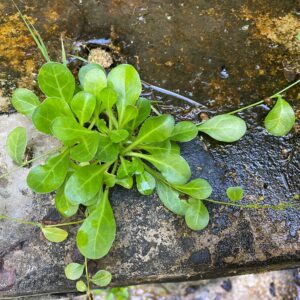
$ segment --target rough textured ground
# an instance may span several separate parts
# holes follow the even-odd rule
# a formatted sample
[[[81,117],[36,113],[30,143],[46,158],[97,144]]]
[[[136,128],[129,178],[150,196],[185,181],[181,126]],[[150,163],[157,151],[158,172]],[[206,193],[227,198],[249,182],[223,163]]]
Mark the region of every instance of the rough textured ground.
[[[231,1],[183,1],[102,1],[42,1],[20,1],[20,6],[47,40],[52,57],[58,57],[58,37],[64,32],[68,50],[76,54],[87,55],[88,49],[98,47],[109,52],[115,63],[129,61],[139,69],[144,80],[177,91],[202,103],[206,108],[190,108],[167,96],[159,97],[165,103],[158,108],[172,112],[177,118],[198,120],[201,109],[211,114],[230,110],[272,94],[287,85],[289,80],[297,75],[298,62],[296,36],[300,26],[297,11],[297,1]],[[193,232],[186,228],[182,219],[174,216],[161,206],[156,197],[141,197],[138,193],[118,189],[112,195],[112,203],[117,219],[118,233],[116,242],[111,252],[99,265],[110,270],[114,276],[114,285],[210,278],[300,265],[299,231],[300,217],[297,211],[249,211],[210,205],[211,223],[205,231]],[[248,123],[248,134],[240,141],[232,145],[219,144],[201,135],[194,141],[183,146],[183,154],[192,166],[193,176],[207,178],[214,187],[214,199],[225,200],[224,193],[227,187],[234,184],[242,185],[246,192],[245,202],[259,200],[270,204],[288,200],[299,191],[300,148],[298,127],[285,138],[270,137],[261,127],[268,108],[261,106],[241,115]],[[74,290],[74,283],[64,280],[63,267],[69,261],[82,259],[74,246],[72,235],[64,244],[56,245],[46,242],[35,228],[6,222],[0,222],[0,297],[45,292],[64,292]],[[5,137],[11,128],[22,124],[29,129],[31,146],[28,155],[35,156],[44,150],[55,146],[52,140],[37,133],[26,119],[13,113],[9,100],[13,87],[22,86],[35,87],[34,79],[41,60],[23,25],[9,2],[2,2],[0,6],[0,105],[1,109],[0,122],[0,172],[4,173],[13,167],[4,150]],[[25,180],[28,168],[0,180],[0,212],[25,219],[57,221],[59,217],[52,208],[53,200],[51,195],[42,197],[35,195],[26,187]],[[299,114],[299,95],[295,89],[286,96]],[[97,264],[93,262],[89,268],[97,269]]]

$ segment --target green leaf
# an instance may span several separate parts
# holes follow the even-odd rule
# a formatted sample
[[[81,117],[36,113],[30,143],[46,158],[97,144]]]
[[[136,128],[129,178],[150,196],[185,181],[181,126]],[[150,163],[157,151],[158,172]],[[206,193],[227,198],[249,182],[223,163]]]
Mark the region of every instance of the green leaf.
[[[75,95],[71,101],[71,107],[73,112],[74,112],[78,119],[80,124],[82,125],[90,120],[93,114],[96,104],[96,97],[93,95],[89,93],[82,91]]]
[[[77,291],[82,292],[83,292],[87,291],[87,287],[85,283],[81,280],[76,282],[76,287]]]
[[[96,122],[96,126],[98,130],[102,133],[107,133],[108,131],[107,125],[105,121],[105,120],[102,119],[98,119]]]
[[[116,175],[108,173],[109,172],[105,172],[103,177],[103,181],[106,186],[109,187],[113,187],[116,183]]]
[[[40,105],[40,102],[37,96],[31,91],[27,89],[21,88],[17,88],[14,92],[12,96],[12,100],[11,101],[14,108],[20,113],[28,116],[32,116],[33,113],[36,108],[36,107]]]
[[[87,165],[76,170],[66,183],[64,191],[66,198],[74,204],[84,204],[95,196],[98,192],[100,188],[102,181],[103,174],[107,166],[105,165],[100,166],[98,165]]]
[[[102,89],[99,96],[100,101],[101,105],[100,111],[106,110],[110,110],[117,101],[117,95],[115,91],[110,87],[105,87],[107,88]]]
[[[134,142],[135,145],[143,143],[156,143],[161,142],[169,138],[171,135],[174,128],[174,118],[170,115],[160,115],[162,116],[157,116],[148,118],[143,124],[135,141]]]
[[[166,185],[161,182],[157,181],[157,192],[160,199],[166,208],[167,208],[174,213],[178,215],[184,216],[186,211],[188,207],[188,205],[186,201],[179,198],[179,193],[173,189]]]
[[[79,206],[79,205],[71,203],[65,196],[64,191],[64,185],[57,190],[55,197],[55,206],[59,213],[64,217],[70,217],[76,214],[78,210]]]
[[[201,230],[205,228],[208,225],[209,221],[209,214],[207,209],[201,200],[195,199],[190,199],[189,201],[189,205],[185,214],[185,220],[188,227],[193,230]]]
[[[155,188],[156,184],[155,178],[149,173],[145,171],[141,174],[137,174],[136,177],[136,183],[138,191],[143,195],[151,195],[153,192]]]
[[[84,82],[86,74],[91,70],[94,69],[98,69],[103,71],[104,72],[105,72],[104,68],[100,65],[95,63],[90,63],[80,68],[78,75],[78,76],[81,86],[84,86]]]
[[[47,98],[45,101],[36,108],[32,116],[32,120],[35,127],[40,131],[47,134],[51,134],[51,125],[54,120],[58,117],[69,117],[73,118],[73,115],[69,106],[66,102],[61,99],[57,98]]]
[[[112,277],[111,273],[105,270],[99,270],[97,273],[92,276],[91,281],[95,284],[100,287],[104,287],[109,285],[112,279]]]
[[[116,179],[116,184],[117,184],[127,189],[131,189],[133,185],[133,178],[131,177],[127,177],[120,179]]]
[[[119,143],[125,140],[126,140],[129,135],[128,131],[124,129],[121,129],[117,130],[113,130],[109,132],[108,133],[110,140],[114,143]]]
[[[23,161],[24,156],[27,144],[27,138],[26,129],[22,127],[16,127],[9,133],[6,141],[6,145],[7,153],[16,164],[21,165]]]
[[[171,140],[181,142],[187,142],[194,139],[197,136],[198,132],[197,126],[193,123],[189,121],[183,121],[176,124],[172,133]]]
[[[53,62],[50,62],[43,65],[40,70],[37,78],[39,86],[43,93],[48,97],[57,97],[63,99],[67,102],[69,102],[73,96],[75,89],[75,80],[71,72],[67,67],[62,64]]]
[[[174,154],[160,155],[149,155],[139,154],[139,157],[148,161],[156,167],[162,174],[165,179],[172,184],[181,185],[187,182],[191,175],[190,167],[183,157],[179,155]]]
[[[96,155],[96,159],[103,162],[111,162],[116,160],[118,156],[119,152],[119,148],[117,144],[112,143],[108,137],[100,136],[99,144],[98,149]]]
[[[120,128],[124,127],[125,125],[137,117],[138,113],[138,109],[135,106],[131,105],[127,105],[124,111],[124,116],[122,120],[122,121],[119,122],[120,126]]]
[[[76,263],[71,263],[67,265],[64,270],[66,278],[70,280],[77,280],[82,276],[84,269],[84,265]]]
[[[122,64],[112,69],[107,78],[108,82],[108,86],[112,87],[116,91],[117,95],[117,107],[120,124],[123,123],[123,119],[125,115],[125,109],[127,105],[132,105],[134,106],[142,90],[142,87],[139,75],[133,66],[125,64]]]
[[[246,132],[246,125],[244,121],[240,118],[229,114],[225,115],[219,115],[212,118],[206,121],[198,126],[198,130],[207,134],[216,140],[224,142],[233,142],[239,140]]]
[[[38,193],[49,193],[59,188],[63,183],[66,177],[69,166],[68,151],[62,153],[51,158],[46,161],[44,165],[40,165],[35,167],[31,169],[27,177],[27,185],[34,191]]]
[[[144,122],[149,116],[151,112],[151,101],[147,99],[143,98],[139,98],[136,105],[138,110],[138,114],[134,121],[133,122],[132,129],[134,129]]]
[[[115,238],[116,230],[116,226],[113,212],[108,199],[108,193],[104,192],[104,196],[98,204],[97,208],[87,217],[79,229],[77,236],[77,246],[81,254],[90,259],[99,259],[105,256],[109,251]]]
[[[89,92],[89,93],[94,95],[99,101],[100,99],[100,93],[107,85],[107,80],[105,72],[100,69],[96,68],[93,68],[87,72],[84,78],[83,87],[84,91]]]
[[[231,187],[227,188],[226,193],[228,198],[232,201],[237,202],[235,201],[240,201],[243,197],[244,193],[243,189],[241,187],[237,186],[238,187]]]
[[[120,179],[130,176],[131,176],[135,173],[137,166],[134,162],[127,160],[121,157],[121,163],[118,169],[117,174],[117,178]]]
[[[180,147],[176,142],[172,141],[171,144],[171,152],[172,154],[176,154],[180,155]]]
[[[99,144],[100,137],[98,133],[96,132],[89,133],[91,134],[81,136],[77,145],[70,149],[70,157],[74,160],[81,162],[87,162],[91,160],[95,157]]]
[[[287,134],[293,127],[295,123],[295,114],[292,108],[287,101],[285,101],[282,97],[278,97],[278,99],[275,105],[269,113],[265,119],[265,127],[269,133],[275,136],[283,136]]]
[[[208,198],[211,194],[212,192],[212,188],[208,181],[204,179],[198,178],[199,179],[195,179],[184,185],[177,185],[176,188],[182,192],[196,199],[204,199]]]
[[[62,229],[55,227],[41,227],[42,232],[46,239],[52,242],[58,243],[64,241],[68,236],[68,232]]]
[[[52,126],[52,132],[55,137],[64,142],[66,142],[75,140],[79,140],[84,136],[88,135],[92,133],[91,131],[78,124],[74,118],[68,117],[58,117],[53,121]]]
[[[150,153],[151,154],[167,154],[172,153],[171,143],[168,139],[160,143],[146,144],[145,145],[143,144],[139,145],[139,149],[140,148]]]

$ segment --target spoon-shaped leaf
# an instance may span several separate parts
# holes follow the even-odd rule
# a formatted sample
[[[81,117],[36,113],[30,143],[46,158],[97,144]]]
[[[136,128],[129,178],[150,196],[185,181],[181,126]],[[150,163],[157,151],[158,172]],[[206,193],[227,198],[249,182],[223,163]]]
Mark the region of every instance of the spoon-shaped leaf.
[[[138,113],[138,109],[135,106],[131,105],[127,105],[124,111],[124,116],[122,120],[122,121],[119,122],[120,126],[119,127],[121,128],[125,126],[128,123],[137,117]]]
[[[224,142],[233,142],[239,140],[246,132],[246,126],[245,121],[240,118],[232,115],[226,114],[228,115],[219,115],[212,118],[206,121],[198,126],[198,130],[207,134],[216,140]]]
[[[72,280],[77,280],[82,276],[84,269],[84,265],[76,263],[70,263],[65,267],[64,271],[67,279]]]
[[[138,114],[134,121],[132,123],[132,129],[134,129],[144,122],[149,116],[151,112],[151,101],[147,99],[143,98],[139,98],[137,102],[136,106],[138,110]]]
[[[63,99],[68,102],[72,99],[75,89],[75,80],[71,72],[67,67],[62,64],[53,62],[50,62],[43,65],[40,70],[38,76],[38,83],[40,88],[44,94],[48,97],[57,97]]]
[[[108,194],[104,191],[103,197],[98,204],[97,208],[87,217],[79,229],[77,236],[77,244],[78,248],[82,255],[90,259],[99,259],[106,255],[109,251],[115,238],[116,230],[116,226],[113,212],[108,199]]]
[[[103,89],[102,89],[99,96],[100,101],[101,105],[100,111],[106,110],[110,110],[117,101],[117,95],[115,91],[111,87],[107,87]]]
[[[198,132],[197,126],[193,123],[189,121],[183,121],[176,124],[172,133],[171,140],[181,142],[187,142],[194,139],[197,136]]]
[[[36,107],[40,105],[40,102],[37,96],[31,91],[27,89],[21,88],[17,88],[14,92],[12,96],[12,104],[15,109],[20,113],[28,116],[32,116],[33,113],[36,108]]]
[[[165,179],[171,183],[177,185],[181,185],[187,182],[191,175],[190,167],[183,157],[179,156],[181,155],[171,154],[163,155],[165,154],[154,155],[150,155],[138,154],[135,156],[137,156],[148,161],[156,167],[162,174]]]
[[[186,201],[179,198],[179,193],[173,189],[166,185],[161,182],[157,181],[157,192],[160,199],[166,208],[167,208],[174,213],[178,215],[184,216],[186,211],[188,207],[188,205]]]
[[[21,165],[23,161],[24,156],[27,144],[27,138],[26,129],[22,127],[15,127],[9,134],[7,138],[6,143],[7,152],[12,159],[16,164]]]
[[[208,198],[211,194],[212,192],[212,188],[208,181],[204,179],[199,178],[191,181],[184,185],[180,185],[176,186],[177,189],[186,194],[196,199],[204,199]]]
[[[91,199],[97,194],[100,189],[102,181],[103,174],[107,166],[105,165],[100,166],[98,165],[89,165],[80,168],[74,172],[74,174],[70,177],[65,186],[64,192],[66,197],[70,201],[74,204],[84,204]]]
[[[78,144],[70,149],[70,157],[74,160],[81,162],[87,162],[91,160],[95,157],[98,147],[100,138],[99,134],[96,132],[89,133],[91,134],[81,136]]]
[[[84,86],[84,82],[86,74],[91,70],[94,69],[99,69],[105,72],[104,68],[100,65],[96,63],[90,63],[80,68],[78,75],[78,76],[81,86]]]
[[[47,134],[51,134],[51,125],[54,120],[58,117],[68,116],[73,118],[73,115],[69,106],[66,102],[61,99],[57,98],[47,98],[45,101],[36,108],[32,116],[32,119],[33,123],[38,130],[42,132]]]
[[[38,193],[49,193],[59,188],[63,183],[66,177],[69,165],[68,151],[66,151],[49,159],[48,159],[44,165],[40,165],[35,167],[31,169],[27,177],[27,183],[30,188],[34,191]]]
[[[230,200],[236,202],[234,201],[239,201],[243,198],[244,192],[242,188],[238,186],[236,187],[231,187],[227,188],[226,193],[227,195]]]
[[[80,124],[82,125],[90,120],[94,111],[96,104],[96,97],[93,95],[89,93],[82,91],[75,95],[71,101],[71,107],[73,112],[74,112],[78,119]]]
[[[68,236],[68,232],[62,229],[55,227],[42,227],[41,229],[46,239],[52,242],[58,243],[64,241]]]
[[[51,128],[52,126],[52,132],[55,137],[64,142],[66,142],[74,140],[80,140],[81,137],[84,136],[88,135],[92,133],[91,131],[78,124],[74,118],[68,117],[57,117],[53,122]]]
[[[136,177],[136,183],[138,191],[143,195],[151,195],[153,192],[155,188],[156,184],[155,178],[149,173],[145,171],[141,174],[137,174]]]
[[[174,118],[170,115],[160,115],[162,116],[157,116],[148,118],[143,124],[140,129],[139,133],[136,139],[133,143],[136,145],[143,143],[154,143],[161,142],[165,140],[170,137],[173,131],[174,127]]]
[[[125,64],[122,64],[112,69],[107,78],[108,82],[108,86],[112,87],[116,91],[117,95],[117,107],[120,124],[122,124],[125,116],[125,110],[127,105],[132,105],[134,106],[142,90],[142,87],[139,75],[133,66]]]
[[[64,193],[64,185],[57,190],[55,197],[55,206],[59,213],[64,217],[70,217],[76,214],[78,210],[79,206],[78,204],[74,204],[69,201],[66,197]]]
[[[185,214],[185,220],[188,227],[193,230],[201,230],[205,228],[208,225],[209,221],[209,214],[207,209],[201,200],[195,199],[190,199],[189,201],[189,205]]]
[[[104,287],[109,285],[112,279],[112,277],[111,273],[105,270],[99,270],[97,273],[92,276],[91,281],[95,284],[100,287]]]
[[[114,143],[119,143],[125,140],[129,135],[128,131],[124,129],[121,129],[117,130],[113,130],[108,133],[110,140]]]
[[[283,136],[287,134],[292,128],[294,126],[295,120],[295,114],[292,108],[287,101],[286,101],[281,97],[279,97],[275,105],[272,109],[268,114],[266,118],[264,123],[266,128],[269,133],[275,136]]]
[[[100,161],[105,162],[109,162],[113,161],[117,159],[119,153],[119,149],[118,145],[113,143],[108,137],[100,136],[98,149],[95,157]]]
[[[100,100],[100,93],[107,85],[107,80],[105,72],[102,70],[97,68],[93,68],[87,72],[84,78],[83,87],[84,91],[88,92],[93,95],[99,100]]]
[[[76,282],[76,287],[77,291],[82,292],[83,292],[87,291],[87,287],[85,283],[83,282],[85,281],[80,280]]]

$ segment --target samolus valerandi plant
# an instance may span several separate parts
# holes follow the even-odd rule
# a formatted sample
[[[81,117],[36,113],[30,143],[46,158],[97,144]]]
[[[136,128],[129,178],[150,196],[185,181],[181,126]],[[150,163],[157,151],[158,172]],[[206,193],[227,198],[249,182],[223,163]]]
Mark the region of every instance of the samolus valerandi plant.
[[[45,237],[51,242],[63,242],[69,233],[61,227],[80,224],[76,239],[77,246],[84,259],[84,264],[73,262],[66,266],[65,274],[68,279],[76,281],[76,289],[92,297],[91,283],[101,287],[107,286],[111,282],[112,276],[107,270],[100,270],[92,275],[88,272],[87,261],[103,258],[109,251],[116,236],[116,223],[109,199],[110,190],[118,185],[130,190],[135,186],[142,195],[150,195],[156,191],[163,205],[172,212],[184,218],[188,227],[193,230],[202,230],[209,224],[209,214],[204,202],[210,202],[247,208],[264,208],[283,209],[291,205],[281,203],[277,206],[263,205],[258,203],[245,205],[236,203],[243,198],[243,189],[239,187],[229,187],[226,192],[230,202],[225,202],[209,199],[213,189],[207,180],[200,178],[190,180],[191,174],[189,165],[180,154],[180,143],[190,141],[196,137],[199,131],[207,134],[218,141],[227,142],[236,142],[247,132],[244,120],[232,114],[264,102],[262,101],[230,113],[216,116],[198,125],[188,121],[176,122],[172,115],[162,115],[152,116],[151,111],[151,101],[140,96],[142,91],[141,81],[138,73],[133,66],[126,64],[119,65],[108,73],[99,65],[95,63],[85,64],[79,71],[77,81],[67,66],[64,48],[62,42],[62,63],[52,62],[42,40],[33,27],[23,18],[47,62],[40,69],[37,78],[38,84],[45,97],[42,102],[32,91],[22,88],[16,89],[12,97],[12,104],[17,111],[29,117],[37,130],[57,138],[62,146],[29,161],[23,161],[27,142],[26,129],[17,126],[7,137],[7,151],[16,164],[22,167],[38,159],[46,158],[44,163],[31,169],[27,177],[27,184],[36,193],[55,193],[55,207],[64,218],[72,218],[64,223],[52,225],[20,220],[4,216],[0,217],[40,227]],[[292,107],[282,98],[281,93],[299,82],[299,81],[271,97],[278,100],[265,119],[265,127],[272,135],[281,136],[287,134],[294,125],[295,117]],[[84,211],[86,217],[77,221],[76,216],[80,206]]]

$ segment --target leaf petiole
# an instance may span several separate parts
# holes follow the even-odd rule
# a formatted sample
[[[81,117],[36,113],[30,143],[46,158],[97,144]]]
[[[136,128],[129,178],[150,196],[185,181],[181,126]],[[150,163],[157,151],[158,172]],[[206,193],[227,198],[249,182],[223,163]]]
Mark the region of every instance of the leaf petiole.
[[[86,256],[85,258],[85,263],[84,261],[85,266],[85,270],[87,283],[87,296],[89,300],[92,300],[90,286],[90,280],[88,270],[88,260]]]
[[[76,221],[70,222],[58,224],[48,225],[43,226],[45,227],[59,227],[71,225],[79,224],[84,222],[84,220],[80,220]]]
[[[40,227],[41,229],[42,225],[43,224],[36,222],[27,221],[20,219],[11,217],[4,215],[0,215],[0,219],[4,219],[17,222],[22,224],[36,226],[36,227]]]

